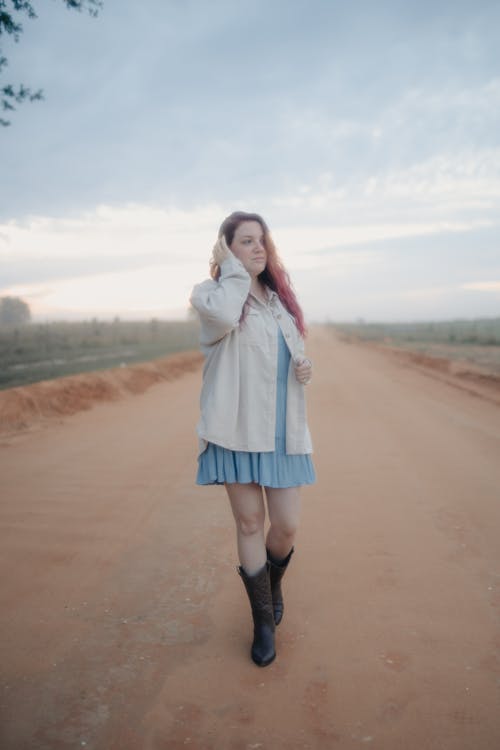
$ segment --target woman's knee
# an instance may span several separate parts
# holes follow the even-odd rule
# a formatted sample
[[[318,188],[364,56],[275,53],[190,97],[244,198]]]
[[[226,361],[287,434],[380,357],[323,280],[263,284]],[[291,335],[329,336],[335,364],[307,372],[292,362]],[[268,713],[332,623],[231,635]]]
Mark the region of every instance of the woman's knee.
[[[271,523],[270,532],[271,534],[279,537],[284,540],[294,541],[298,528],[298,521],[295,519],[289,518],[291,519],[283,519],[275,520]]]
[[[259,511],[259,512],[240,514],[235,518],[238,531],[244,536],[250,536],[263,532],[265,517],[264,513]]]

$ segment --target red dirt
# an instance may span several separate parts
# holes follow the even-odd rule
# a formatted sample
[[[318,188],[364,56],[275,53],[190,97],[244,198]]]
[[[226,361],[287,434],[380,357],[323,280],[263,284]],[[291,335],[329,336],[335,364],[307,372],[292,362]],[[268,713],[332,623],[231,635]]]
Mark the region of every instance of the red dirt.
[[[496,403],[500,405],[500,376],[494,371],[464,359],[456,359],[400,348],[389,343],[365,342],[353,337],[343,335],[339,338],[346,343],[353,343],[385,352],[399,362],[421,370],[428,375],[438,378],[449,384]]]
[[[142,393],[155,383],[172,380],[198,368],[202,360],[202,355],[197,352],[183,352],[143,363],[100,371],[69,376],[25,386],[12,388],[0,392],[0,431],[18,430],[32,426],[50,418],[73,414],[90,408],[98,402],[120,399],[126,395]]]
[[[0,747],[4,750],[181,750],[371,749],[385,750],[494,750],[500,746],[500,409],[492,401],[452,386],[381,350],[340,341],[321,328],[312,332],[309,349],[316,373],[307,393],[318,483],[303,490],[303,516],[294,556],[284,581],[286,612],[277,633],[277,660],[264,670],[249,661],[251,630],[248,602],[238,576],[233,521],[223,488],[194,486],[200,368],[172,381],[158,383],[140,395],[99,403],[83,412],[46,421],[45,429],[6,434],[0,453],[2,500],[0,507],[0,659]]]

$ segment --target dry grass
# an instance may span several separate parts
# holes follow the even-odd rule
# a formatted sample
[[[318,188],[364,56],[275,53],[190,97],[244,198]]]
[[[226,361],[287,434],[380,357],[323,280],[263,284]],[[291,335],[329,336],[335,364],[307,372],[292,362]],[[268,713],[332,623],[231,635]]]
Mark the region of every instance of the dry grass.
[[[102,370],[115,366],[152,360],[174,352],[198,348],[198,325],[195,320],[183,321],[164,321],[156,320],[131,322],[116,320],[108,322],[95,320],[80,322],[57,322],[0,328],[0,388],[8,388],[78,373]]]

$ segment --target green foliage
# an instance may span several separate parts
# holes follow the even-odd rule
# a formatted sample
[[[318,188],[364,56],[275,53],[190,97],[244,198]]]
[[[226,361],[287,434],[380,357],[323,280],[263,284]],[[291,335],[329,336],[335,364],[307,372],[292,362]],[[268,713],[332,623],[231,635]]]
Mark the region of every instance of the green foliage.
[[[27,0],[0,0],[0,39],[6,35],[11,35],[14,41],[18,42],[23,31],[23,26],[20,20],[23,14],[30,19],[38,18],[32,3]],[[0,109],[3,113],[15,111],[16,106],[26,101],[32,102],[44,99],[43,90],[32,91],[29,87],[22,84],[15,87],[11,84],[0,85]],[[79,11],[86,10],[91,16],[96,17],[103,4],[103,0],[63,0],[67,8]],[[9,64],[7,58],[0,53],[0,71]],[[0,126],[10,126],[10,121],[0,116]]]
[[[199,331],[197,321],[163,321],[155,319],[148,321],[122,321],[118,318],[106,322],[95,319],[82,322],[57,322],[10,327],[0,330],[0,388],[13,387],[70,374],[97,370],[154,359],[174,352],[198,348]]]
[[[0,298],[0,326],[22,325],[28,323],[31,318],[31,314],[29,306],[20,298],[7,296]]]
[[[16,108],[12,102],[19,104],[25,101],[34,101],[44,99],[42,89],[32,93],[31,89],[21,85],[16,91],[10,84],[0,89],[2,96],[1,103],[1,107],[4,112],[9,111],[14,111]],[[0,117],[0,125],[5,127],[10,125],[10,121]]]
[[[69,9],[74,9],[80,11],[86,9],[91,16],[96,17],[103,4],[103,0],[64,0],[64,1]]]

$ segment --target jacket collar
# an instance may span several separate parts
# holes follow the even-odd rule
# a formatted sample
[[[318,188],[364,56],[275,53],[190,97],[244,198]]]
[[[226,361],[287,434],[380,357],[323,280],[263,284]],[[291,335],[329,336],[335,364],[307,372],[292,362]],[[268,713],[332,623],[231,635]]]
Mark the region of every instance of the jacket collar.
[[[267,304],[275,304],[279,300],[279,296],[276,292],[272,290],[266,285],[265,287],[265,291],[267,299]],[[249,301],[252,307],[262,303],[262,301],[258,298],[251,292],[249,294]]]

